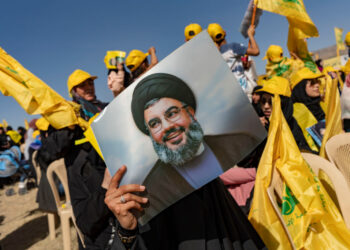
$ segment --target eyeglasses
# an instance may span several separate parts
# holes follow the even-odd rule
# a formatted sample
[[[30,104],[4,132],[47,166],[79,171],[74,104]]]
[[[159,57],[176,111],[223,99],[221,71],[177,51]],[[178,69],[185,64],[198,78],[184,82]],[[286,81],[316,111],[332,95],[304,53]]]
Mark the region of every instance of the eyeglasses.
[[[174,107],[170,107],[167,111],[166,110],[163,116],[166,121],[173,123],[180,119],[181,115],[181,111],[182,109],[188,107],[186,106],[180,107],[172,106]],[[148,122],[148,126],[150,130],[154,133],[158,133],[162,128],[162,122],[161,118],[160,118],[156,117],[158,118],[154,118],[149,121]]]

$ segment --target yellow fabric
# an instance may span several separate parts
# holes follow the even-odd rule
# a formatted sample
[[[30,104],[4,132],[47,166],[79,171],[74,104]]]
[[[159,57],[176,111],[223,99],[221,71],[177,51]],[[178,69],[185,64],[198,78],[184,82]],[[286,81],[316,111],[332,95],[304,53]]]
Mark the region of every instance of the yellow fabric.
[[[9,131],[6,132],[6,133],[11,139],[13,141],[17,144],[19,143],[22,138],[22,137],[17,131],[11,130]]]
[[[275,95],[273,102],[273,108],[271,117],[267,143],[259,164],[256,177],[254,193],[252,205],[248,218],[261,237],[268,249],[292,249],[282,225],[275,212],[268,197],[267,190],[270,184],[272,171],[276,169],[284,182],[281,213],[285,224],[296,248],[297,249],[349,249],[350,245],[349,239],[350,233],[346,226],[340,213],[326,192],[324,188],[312,170],[303,159],[287,123],[282,113],[279,96]]]
[[[346,35],[345,40],[345,44],[346,42],[347,46],[350,46],[350,33],[349,31]]]
[[[345,74],[346,75],[350,74],[350,59],[348,59],[347,63],[344,65],[343,70],[343,71]]]
[[[35,139],[39,134],[40,136],[40,131],[39,130],[35,130],[32,135],[33,139]]]
[[[311,150],[316,151],[314,152],[319,152],[318,146],[315,143],[311,136],[306,129],[307,128],[317,124],[317,120],[309,110],[303,103],[294,103],[293,106],[293,116],[297,122],[302,131],[306,141],[308,144]]]
[[[188,41],[198,34],[202,31],[202,27],[198,24],[196,23],[192,23],[188,25],[187,25],[184,30],[185,40]]]
[[[266,75],[269,79],[270,78],[274,76],[278,76],[286,78],[290,80],[291,75],[295,72],[304,67],[304,62],[298,59],[292,59],[285,57],[281,61],[277,63],[273,63],[272,61],[268,61],[267,65],[266,66]]]
[[[59,129],[77,124],[79,124],[77,118],[78,112],[74,105],[67,101],[37,77],[27,70],[22,65],[9,55],[0,47],[0,84],[6,91],[2,93],[8,96],[12,96],[22,107],[29,114],[41,114],[55,129]]]
[[[40,130],[43,131],[47,131],[50,124],[49,123],[44,117],[42,117],[38,119],[35,123],[36,127]]]
[[[314,79],[319,78],[323,76],[325,76],[321,73],[316,73],[312,72],[309,68],[305,67],[304,67],[299,70],[293,73],[290,78],[291,84],[292,89],[300,82],[305,79]]]
[[[265,81],[262,89],[257,90],[257,92],[267,92],[273,95],[276,94],[285,96],[290,97],[291,95],[290,83],[289,82],[286,78],[275,76],[274,76],[270,79]]]
[[[93,80],[97,79],[97,76],[93,76],[91,75],[87,72],[80,69],[76,69],[68,78],[67,85],[69,96],[72,97],[71,95],[71,91],[73,88],[73,87],[77,86],[82,83],[88,79],[93,79]]]
[[[106,55],[104,59],[104,63],[105,63],[107,69],[116,69],[117,67],[117,63],[120,63],[124,61],[126,54],[126,52],[122,51],[107,51]]]
[[[28,130],[29,128],[29,124],[26,118],[24,121],[25,125],[25,129]]]
[[[86,138],[94,148],[99,155],[104,160],[102,153],[95,136],[92,129],[90,125],[92,125],[91,124],[99,114],[100,113],[96,113],[93,117],[90,118],[89,122],[89,126],[84,133],[84,134]]]
[[[4,119],[3,118],[3,123],[2,124],[5,129],[8,127],[8,124],[6,120]]]
[[[341,107],[340,102],[340,98],[336,79],[331,79],[328,75],[328,79],[326,87],[325,100],[326,109],[325,112],[325,116],[326,124],[325,133],[323,137],[322,144],[320,150],[320,156],[327,158],[325,151],[325,145],[328,140],[335,135],[342,133]]]
[[[339,50],[344,50],[346,49],[345,46],[342,36],[343,36],[343,29],[335,27],[334,29],[336,42],[337,48]]]
[[[138,50],[134,50],[130,51],[125,61],[126,66],[132,71],[130,72],[134,72],[141,64],[147,57],[150,54],[148,53],[143,53],[142,51]]]
[[[208,25],[207,30],[208,33],[215,42],[218,42],[224,39],[226,35],[225,31],[223,29],[220,24],[214,23],[212,23]],[[216,36],[220,35],[221,33],[221,35],[219,38]]]

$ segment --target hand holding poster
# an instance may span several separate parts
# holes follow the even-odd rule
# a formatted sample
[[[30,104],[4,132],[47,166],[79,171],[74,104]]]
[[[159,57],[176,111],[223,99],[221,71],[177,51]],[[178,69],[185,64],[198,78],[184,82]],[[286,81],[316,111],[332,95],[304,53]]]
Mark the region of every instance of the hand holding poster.
[[[233,76],[219,52],[206,32],[203,32],[179,48],[142,76],[110,103],[96,120],[91,125],[107,165],[112,175],[123,165],[127,165],[127,171],[121,181],[120,185],[129,184],[142,184],[146,186],[146,197],[150,200],[138,222],[144,224],[154,216],[169,206],[212,180],[234,165],[252,151],[265,137],[265,131],[242,89]]]

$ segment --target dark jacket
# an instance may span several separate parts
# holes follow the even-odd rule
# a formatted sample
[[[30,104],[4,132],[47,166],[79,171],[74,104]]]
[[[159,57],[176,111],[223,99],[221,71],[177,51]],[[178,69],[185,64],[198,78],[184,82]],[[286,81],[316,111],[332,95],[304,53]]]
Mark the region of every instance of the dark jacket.
[[[69,186],[73,210],[76,220],[77,225],[84,235],[85,239],[86,249],[106,249],[108,245],[108,241],[111,239],[114,221],[114,217],[105,204],[104,201],[106,190],[101,187],[106,167],[103,161],[92,147],[87,143],[84,144],[85,148],[80,151],[72,166],[68,168]]]

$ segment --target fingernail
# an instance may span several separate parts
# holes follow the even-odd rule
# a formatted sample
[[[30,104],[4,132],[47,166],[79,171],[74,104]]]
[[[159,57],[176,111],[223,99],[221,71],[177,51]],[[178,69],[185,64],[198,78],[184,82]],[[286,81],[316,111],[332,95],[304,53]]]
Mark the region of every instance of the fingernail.
[[[143,191],[147,188],[144,186],[140,186],[140,190]]]
[[[142,201],[146,203],[148,200],[148,198],[143,198]]]

